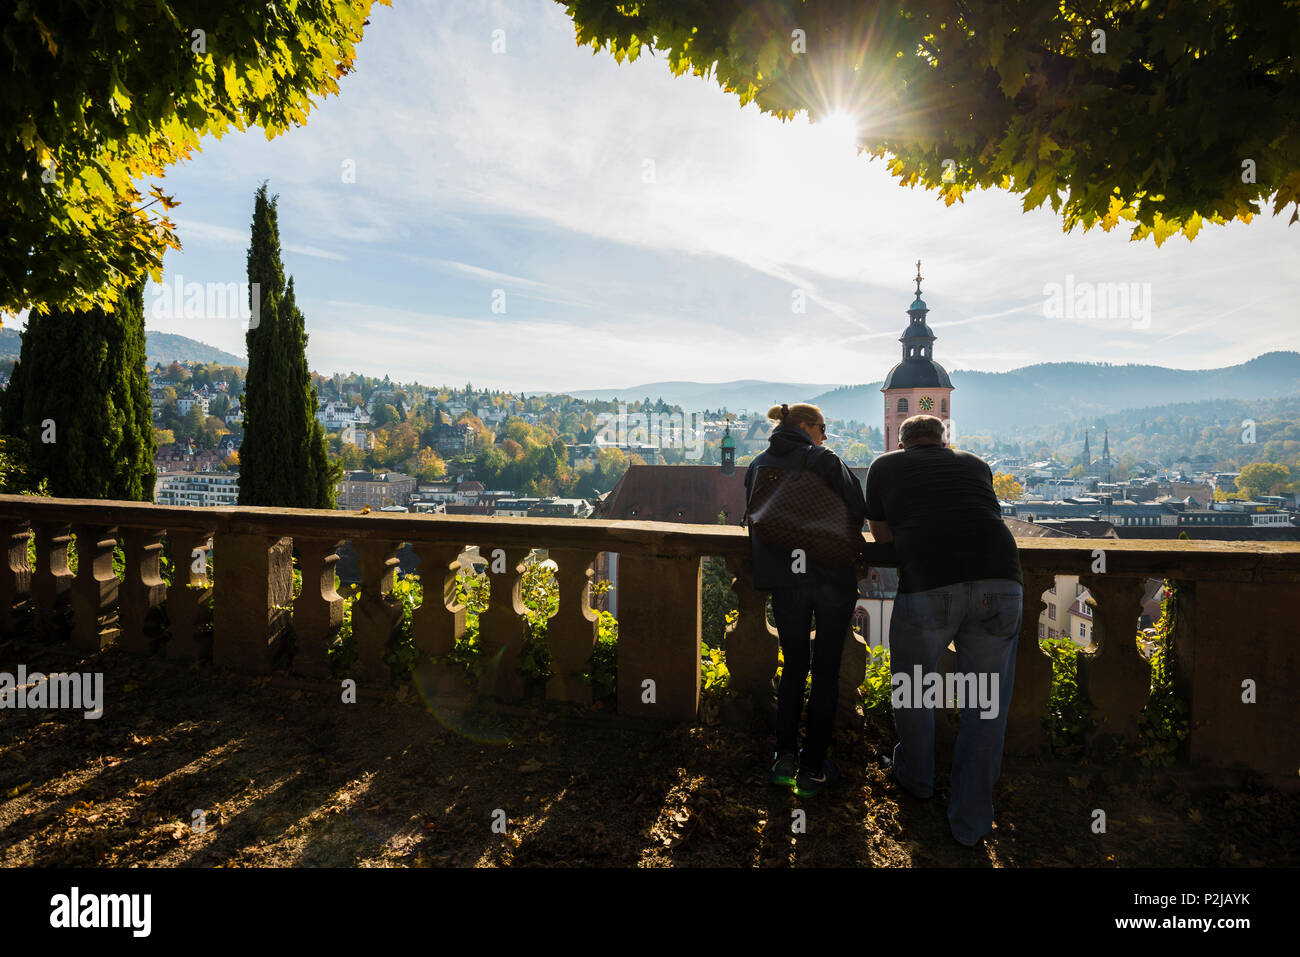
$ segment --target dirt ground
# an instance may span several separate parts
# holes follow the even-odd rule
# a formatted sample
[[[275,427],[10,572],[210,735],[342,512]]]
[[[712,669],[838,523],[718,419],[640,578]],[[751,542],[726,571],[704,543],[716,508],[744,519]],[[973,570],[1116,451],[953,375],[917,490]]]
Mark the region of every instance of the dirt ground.
[[[967,849],[953,842],[946,824],[947,756],[940,753],[937,797],[924,803],[902,793],[879,764],[894,742],[889,728],[868,723],[863,734],[841,736],[834,750],[842,781],[817,799],[802,800],[764,783],[773,741],[761,726],[659,726],[544,702],[507,711],[435,712],[411,689],[343,704],[337,684],[284,677],[251,678],[199,666],[125,656],[113,649],[81,659],[56,646],[22,650],[0,644],[0,670],[105,671],[105,715],[91,721],[72,711],[0,710],[0,864],[7,866],[736,866],[979,867],[1294,866],[1300,863],[1300,793],[1275,791],[1237,774],[1210,786],[1183,770],[1150,771],[1134,764],[1008,757],[996,795],[996,830],[982,845]],[[1092,833],[1093,810],[1106,810],[1106,833]]]

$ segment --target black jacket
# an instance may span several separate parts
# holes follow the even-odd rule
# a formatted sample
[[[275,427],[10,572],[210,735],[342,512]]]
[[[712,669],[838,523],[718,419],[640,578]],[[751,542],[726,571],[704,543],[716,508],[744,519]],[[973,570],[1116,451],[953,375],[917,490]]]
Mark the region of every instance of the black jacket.
[[[807,470],[822,477],[844,500],[854,525],[860,528],[865,519],[866,507],[862,489],[854,475],[833,451],[823,446],[815,446],[808,435],[796,426],[778,425],[770,436],[768,450],[756,456],[749,466],[745,480],[747,500],[752,492],[752,484],[758,468],[768,466],[795,470],[802,464],[804,455],[808,449]],[[767,545],[757,540],[750,527],[750,537],[755,587],[762,590],[795,585],[812,578],[856,588],[857,575],[854,564],[836,564],[817,562],[809,559],[806,574],[792,572],[789,549]]]

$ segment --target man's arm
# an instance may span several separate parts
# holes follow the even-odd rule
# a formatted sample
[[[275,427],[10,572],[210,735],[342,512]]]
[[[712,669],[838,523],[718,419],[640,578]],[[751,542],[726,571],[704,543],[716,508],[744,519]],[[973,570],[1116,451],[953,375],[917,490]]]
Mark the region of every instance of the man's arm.
[[[888,524],[880,493],[881,479],[880,470],[874,462],[868,472],[864,503],[868,526],[875,541],[879,543],[893,542],[893,534]]]

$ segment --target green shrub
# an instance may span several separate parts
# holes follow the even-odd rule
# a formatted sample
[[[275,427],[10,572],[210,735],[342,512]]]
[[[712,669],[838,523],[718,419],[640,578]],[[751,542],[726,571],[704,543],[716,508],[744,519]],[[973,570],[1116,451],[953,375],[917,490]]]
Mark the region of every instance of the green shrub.
[[[1171,582],[1167,581],[1161,616],[1155,627],[1157,633],[1156,644],[1150,659],[1151,670],[1150,701],[1143,709],[1139,721],[1139,759],[1148,766],[1164,766],[1173,763],[1181,743],[1189,733],[1188,711],[1185,701],[1175,692],[1173,683],[1174,667],[1173,625],[1177,606],[1177,594]]]
[[[892,714],[891,696],[892,682],[889,650],[883,646],[868,647],[868,658],[864,682],[860,687],[863,697],[863,705],[864,715],[875,715],[882,716]]]
[[[1076,751],[1083,746],[1086,734],[1092,727],[1092,719],[1086,702],[1081,699],[1078,686],[1078,647],[1070,636],[1053,639],[1041,639],[1039,644],[1047,653],[1052,663],[1052,681],[1043,722],[1053,753],[1066,753]]]

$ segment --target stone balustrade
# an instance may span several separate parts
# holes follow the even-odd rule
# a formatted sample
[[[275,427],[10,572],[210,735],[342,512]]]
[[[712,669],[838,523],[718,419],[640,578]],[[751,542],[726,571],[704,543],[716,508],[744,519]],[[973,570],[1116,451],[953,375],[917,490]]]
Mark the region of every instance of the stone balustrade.
[[[304,677],[328,678],[327,651],[342,626],[344,607],[333,577],[339,544],[349,540],[360,556],[361,583],[350,613],[357,657],[349,675],[363,688],[388,688],[391,678],[385,655],[401,625],[401,604],[391,595],[399,547],[409,542],[420,559],[425,601],[412,617],[413,643],[424,658],[413,675],[424,695],[465,694],[464,675],[439,663],[465,631],[466,609],[454,603],[458,558],[471,545],[489,562],[490,599],[479,620],[483,663],[476,691],[506,701],[524,696],[521,578],[529,551],[542,548],[556,565],[560,604],[545,633],[553,671],[544,692],[553,701],[590,704],[592,690],[582,678],[596,642],[597,618],[588,601],[593,562],[601,552],[618,553],[618,712],[672,720],[694,720],[700,707],[702,557],[721,556],[734,578],[740,613],[725,642],[733,691],[770,697],[778,645],[765,611],[765,596],[751,588],[747,534],[738,527],[622,521],[466,517],[263,508],[202,508],[0,495],[0,533],[9,546],[0,577],[0,637],[13,637],[25,617],[34,641],[64,640],[89,653],[113,643],[131,653],[209,660],[215,665],[257,674],[284,667]],[[1059,575],[1077,576],[1096,601],[1093,656],[1079,653],[1079,683],[1093,706],[1095,741],[1132,741],[1149,694],[1150,670],[1134,643],[1140,601],[1147,578],[1170,579],[1177,589],[1175,688],[1189,707],[1190,733],[1179,758],[1194,765],[1244,765],[1279,781],[1296,783],[1300,749],[1294,739],[1300,713],[1300,648],[1294,623],[1300,604],[1300,544],[1121,540],[1020,539],[1025,595],[1042,596]],[[1051,661],[1039,648],[1037,627],[1042,601],[1026,600],[1007,735],[1008,752],[1037,750],[1048,743],[1042,720],[1051,685]],[[866,666],[867,648],[850,632],[843,661],[841,713],[849,717]],[[879,566],[895,565],[893,547],[867,540],[868,561]],[[126,556],[123,579],[112,569],[115,546]],[[292,594],[294,552],[302,574],[301,594]],[[173,567],[170,585],[160,575],[164,548]],[[69,569],[68,545],[76,540],[77,572]],[[206,551],[211,546],[214,577],[208,581]]]

